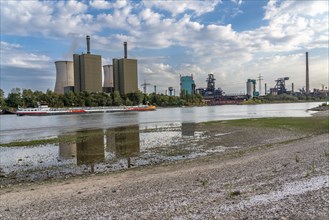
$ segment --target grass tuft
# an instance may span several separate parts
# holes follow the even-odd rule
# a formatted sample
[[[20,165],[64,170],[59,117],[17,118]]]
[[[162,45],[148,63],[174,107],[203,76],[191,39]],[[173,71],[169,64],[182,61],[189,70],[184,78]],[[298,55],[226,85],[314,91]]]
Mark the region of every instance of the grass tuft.
[[[299,157],[296,153],[296,155],[295,159],[296,163],[299,163],[300,161]]]

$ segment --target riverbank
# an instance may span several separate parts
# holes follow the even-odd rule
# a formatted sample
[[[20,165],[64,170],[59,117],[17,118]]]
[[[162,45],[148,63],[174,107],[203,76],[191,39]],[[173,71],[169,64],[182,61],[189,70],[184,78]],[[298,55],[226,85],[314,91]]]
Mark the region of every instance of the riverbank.
[[[325,219],[329,209],[328,197],[329,193],[329,183],[328,118],[319,116],[311,118],[300,118],[256,119],[202,123],[197,125],[199,129],[203,129],[212,139],[202,140],[198,145],[203,145],[210,150],[215,146],[224,145],[232,149],[206,156],[194,159],[132,169],[104,174],[95,174],[59,180],[21,183],[2,187],[0,191],[1,200],[0,211],[2,219],[31,218],[37,219],[70,218],[157,219],[266,219]],[[219,130],[221,134],[230,132],[230,135],[218,135]]]

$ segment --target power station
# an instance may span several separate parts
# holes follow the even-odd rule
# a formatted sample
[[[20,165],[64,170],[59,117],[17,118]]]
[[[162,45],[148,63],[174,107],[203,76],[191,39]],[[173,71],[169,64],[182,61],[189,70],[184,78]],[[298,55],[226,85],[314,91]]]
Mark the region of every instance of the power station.
[[[74,69],[74,91],[77,92],[87,91],[88,92],[102,92],[102,70],[101,55],[95,55],[90,53],[90,37],[88,36],[86,37],[87,43],[87,54],[81,54],[83,55],[75,54],[73,55]]]
[[[137,64],[137,60],[135,59],[128,59],[127,50],[127,42],[124,42],[124,58],[118,59],[113,59],[113,75],[114,87],[114,91],[119,91],[121,95],[124,95],[128,93],[133,93],[138,91],[138,83]]]
[[[73,62],[71,61],[57,61],[55,62],[56,70],[56,81],[55,85],[54,92],[60,94],[64,94],[65,88],[70,87],[74,87],[74,79]]]
[[[128,93],[133,93],[138,91],[138,84],[137,61],[136,59],[128,59],[127,54],[127,42],[124,42],[124,58],[118,59],[115,58],[112,65],[103,65],[103,71],[104,75],[102,77],[102,58],[100,55],[90,54],[90,36],[86,35],[87,49],[87,54],[73,54],[73,61],[55,61],[56,69],[56,82],[54,91],[59,94],[63,94],[68,91],[81,92],[85,91],[88,92],[101,92],[112,93],[115,91],[119,91],[122,96]]]

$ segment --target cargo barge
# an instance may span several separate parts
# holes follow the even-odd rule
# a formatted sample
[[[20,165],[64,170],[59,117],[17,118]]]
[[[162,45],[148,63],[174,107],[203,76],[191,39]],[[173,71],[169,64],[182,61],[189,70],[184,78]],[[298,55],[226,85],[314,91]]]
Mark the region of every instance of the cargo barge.
[[[142,111],[149,111],[156,110],[155,106],[142,105],[136,106],[129,106],[107,107],[88,107],[66,108],[53,108],[49,107],[46,105],[42,105],[36,108],[20,108],[16,111],[16,115],[19,116],[43,116],[52,115],[73,114],[78,114],[99,113],[121,112]]]

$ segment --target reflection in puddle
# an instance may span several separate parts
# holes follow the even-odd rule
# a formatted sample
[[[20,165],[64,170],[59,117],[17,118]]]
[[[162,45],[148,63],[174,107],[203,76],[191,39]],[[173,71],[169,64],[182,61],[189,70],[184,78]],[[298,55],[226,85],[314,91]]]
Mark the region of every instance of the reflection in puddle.
[[[76,143],[77,161],[77,165],[88,164],[92,164],[104,161],[104,142],[103,131],[104,130],[101,129],[97,130],[93,130],[93,136],[89,137],[84,140],[80,141]],[[90,131],[80,131],[76,133],[78,134],[76,135],[87,136]]]
[[[16,179],[20,181],[27,180],[51,178],[55,177],[60,178],[64,178],[71,175],[79,175],[92,172],[105,172],[152,164],[161,162],[186,159],[218,152],[224,151],[225,147],[220,146],[215,149],[203,149],[203,141],[207,138],[203,131],[198,130],[195,124],[191,123],[184,123],[159,127],[157,126],[140,128],[139,125],[106,129],[84,130],[59,136],[60,139],[65,140],[65,138],[73,135],[77,139],[71,143],[62,143],[31,147],[0,147],[1,157],[0,173],[3,179],[4,175],[7,180]]]
[[[140,143],[139,126],[130,126],[128,127],[121,127],[112,129],[108,129],[106,132],[106,151],[110,152],[114,154],[116,158],[126,158],[127,160],[128,168],[132,167],[131,166],[131,159],[129,158],[133,157],[138,156],[140,152]]]

